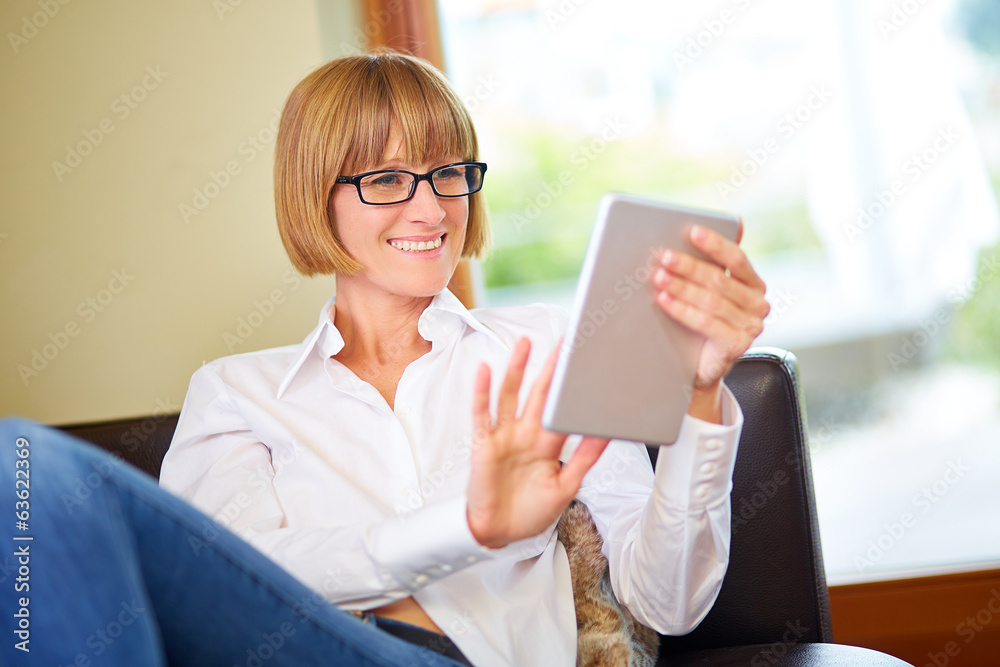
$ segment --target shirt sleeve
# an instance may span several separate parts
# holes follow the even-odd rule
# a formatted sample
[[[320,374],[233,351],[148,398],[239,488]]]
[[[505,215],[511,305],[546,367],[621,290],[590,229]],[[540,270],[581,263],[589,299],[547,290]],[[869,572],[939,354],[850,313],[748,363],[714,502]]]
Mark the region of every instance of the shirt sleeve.
[[[255,435],[252,410],[242,410],[240,398],[208,365],[199,370],[192,379],[175,434],[162,466],[159,484],[184,499],[251,544],[324,597],[346,609],[370,609],[410,595],[430,583],[491,556],[490,551],[478,544],[467,526],[465,497],[451,498],[365,526],[289,528],[273,483],[272,450]],[[208,543],[216,527],[206,519],[201,541]]]
[[[604,539],[604,554],[608,559],[615,596],[640,622],[663,634],[686,634],[705,617],[718,595],[729,560],[732,475],[743,417],[736,399],[725,386],[723,393],[723,424],[718,426],[686,415],[676,443],[659,448],[655,473],[651,469],[644,445],[614,441],[585,479],[578,498],[588,506]]]

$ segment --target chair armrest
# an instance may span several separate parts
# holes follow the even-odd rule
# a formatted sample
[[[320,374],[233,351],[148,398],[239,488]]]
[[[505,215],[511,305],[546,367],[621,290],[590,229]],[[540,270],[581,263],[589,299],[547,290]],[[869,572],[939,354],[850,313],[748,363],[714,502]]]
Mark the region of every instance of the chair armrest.
[[[910,663],[874,650],[851,646],[822,643],[791,644],[779,642],[772,644],[752,645],[700,651],[673,656],[661,664],[668,664],[673,667],[770,667],[913,667]]]

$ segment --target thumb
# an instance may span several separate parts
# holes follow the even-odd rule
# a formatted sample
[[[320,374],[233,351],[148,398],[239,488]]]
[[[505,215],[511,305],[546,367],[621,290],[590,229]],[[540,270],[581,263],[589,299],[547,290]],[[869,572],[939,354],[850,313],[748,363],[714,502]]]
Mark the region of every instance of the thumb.
[[[598,460],[608,445],[611,439],[587,436],[583,438],[570,459],[562,468],[560,472],[560,484],[565,491],[572,491],[573,496],[578,491],[586,474]]]

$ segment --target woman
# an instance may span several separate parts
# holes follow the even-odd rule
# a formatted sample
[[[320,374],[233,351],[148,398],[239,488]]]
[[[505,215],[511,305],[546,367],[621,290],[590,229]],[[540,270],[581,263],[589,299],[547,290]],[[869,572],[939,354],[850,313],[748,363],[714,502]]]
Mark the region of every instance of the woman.
[[[558,463],[567,438],[540,429],[540,417],[564,320],[554,309],[538,307],[468,311],[445,289],[462,257],[480,255],[488,239],[475,134],[468,113],[440,74],[418,59],[388,53],[333,61],[310,75],[293,90],[283,114],[276,150],[276,209],[284,246],[300,273],[336,273],[338,295],[323,309],[319,325],[302,345],[219,360],[195,373],[160,483],[224,521],[224,508],[242,495],[246,502],[229,527],[337,605],[448,635],[474,664],[571,664],[575,624],[565,559],[557,548],[553,525],[574,496],[586,502],[605,538],[617,595],[643,623],[661,632],[684,633],[693,627],[714,601],[727,561],[729,479],[741,417],[720,379],[758,333],[767,310],[763,285],[737,246],[702,230],[691,241],[730,271],[680,255],[666,256],[656,279],[660,304],[669,315],[708,337],[682,441],[666,450],[655,488],[644,450],[584,437],[564,467]],[[580,483],[604,451],[589,485]],[[613,472],[614,484],[600,484],[605,472]],[[676,562],[673,572],[663,573],[663,562]],[[505,377],[490,374],[507,366]]]
[[[743,416],[721,379],[760,331],[767,310],[763,284],[738,246],[706,230],[695,229],[690,240],[718,265],[678,253],[665,255],[653,279],[659,304],[668,315],[705,336],[694,392],[678,443],[661,451],[655,476],[640,445],[592,438],[572,439],[543,430],[539,421],[566,318],[555,309],[539,306],[468,311],[445,289],[460,259],[483,254],[489,237],[481,190],[484,173],[469,115],[441,75],[421,60],[390,53],[339,59],[313,72],[295,88],[284,109],[276,147],[276,211],[283,241],[295,267],[304,274],[336,273],[338,294],[321,311],[319,326],[299,345],[219,359],[194,373],[160,483],[231,529],[297,578],[303,588],[209,522],[174,506],[180,536],[157,539],[158,550],[183,541],[193,554],[172,553],[173,570],[202,572],[200,599],[215,605],[225,631],[268,640],[247,645],[245,665],[267,653],[288,657],[294,645],[335,652],[343,664],[391,664],[419,659],[437,665],[427,653],[390,638],[382,630],[474,665],[572,665],[575,657],[576,627],[567,559],[555,536],[555,523],[574,497],[587,505],[602,536],[616,596],[640,622],[662,633],[686,633],[706,614],[717,594],[728,561],[730,477]],[[212,642],[201,615],[185,622],[176,600],[159,623],[169,645],[187,628]],[[196,594],[176,571],[158,584],[178,597]],[[335,643],[299,631],[304,618],[320,624]],[[237,586],[224,566],[234,562],[249,581]],[[367,620],[362,624],[332,609],[328,601]]]

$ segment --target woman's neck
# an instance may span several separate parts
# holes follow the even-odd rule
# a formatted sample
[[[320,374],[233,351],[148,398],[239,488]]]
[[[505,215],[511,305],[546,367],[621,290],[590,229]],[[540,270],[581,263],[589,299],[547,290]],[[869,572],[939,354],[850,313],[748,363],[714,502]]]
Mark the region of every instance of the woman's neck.
[[[334,357],[352,369],[356,366],[366,368],[406,365],[429,351],[430,343],[421,337],[417,329],[419,318],[433,298],[395,295],[381,290],[371,289],[350,280],[338,280],[334,322],[344,341],[344,348]]]

